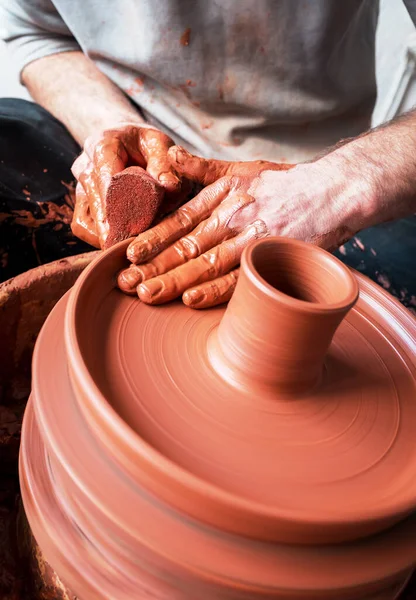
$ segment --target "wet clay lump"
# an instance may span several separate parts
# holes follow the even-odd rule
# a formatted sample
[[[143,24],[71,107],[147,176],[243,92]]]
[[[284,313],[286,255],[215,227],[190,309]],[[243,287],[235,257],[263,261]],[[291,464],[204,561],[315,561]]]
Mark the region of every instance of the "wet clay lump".
[[[104,598],[126,599],[152,593],[156,598],[300,598],[392,600],[413,569],[416,560],[415,403],[416,366],[414,348],[416,326],[413,317],[386,293],[360,275],[355,275],[325,251],[291,240],[266,238],[251,245],[244,254],[235,294],[227,307],[197,312],[178,302],[161,307],[149,307],[115,289],[115,275],[125,264],[125,242],[100,256],[52,312],[39,337],[34,356],[32,398],[25,416],[20,468],[24,505],[35,537],[50,564],[82,600]]]

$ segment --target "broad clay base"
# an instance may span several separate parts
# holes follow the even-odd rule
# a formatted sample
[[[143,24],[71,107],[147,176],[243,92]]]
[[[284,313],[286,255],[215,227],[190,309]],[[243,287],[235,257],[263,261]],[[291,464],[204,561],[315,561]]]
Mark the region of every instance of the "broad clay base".
[[[190,599],[197,598],[394,599],[413,569],[416,558],[416,449],[414,438],[416,420],[414,320],[395,300],[359,274],[360,298],[341,323],[332,339],[331,320],[341,304],[334,299],[330,307],[322,308],[317,299],[288,301],[265,280],[252,283],[270,298],[270,324],[279,310],[300,311],[297,319],[308,319],[314,311],[316,348],[327,334],[329,345],[319,382],[296,392],[264,377],[240,377],[237,366],[226,358],[233,341],[227,338],[236,314],[240,320],[238,297],[228,307],[198,312],[177,303],[162,307],[149,307],[115,289],[115,275],[124,265],[125,242],[105,253],[82,275],[72,292],[57,305],[40,334],[34,357],[32,397],[25,417],[20,465],[22,494],[31,529],[49,563],[82,600],[143,597]],[[247,373],[251,373],[257,355],[246,352]],[[297,335],[289,330],[288,319],[282,321],[281,337]],[[246,327],[255,327],[260,311],[254,312]],[[305,365],[309,365],[307,343],[303,349]],[[334,277],[344,276],[335,264]],[[321,293],[310,284],[308,294]],[[227,331],[222,316],[228,311]],[[269,306],[262,295],[260,307]]]

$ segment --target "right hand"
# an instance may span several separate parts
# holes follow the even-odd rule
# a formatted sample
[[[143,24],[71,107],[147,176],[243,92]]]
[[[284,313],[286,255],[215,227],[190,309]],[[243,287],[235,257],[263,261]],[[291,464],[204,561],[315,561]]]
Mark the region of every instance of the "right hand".
[[[137,294],[144,303],[157,304],[169,301],[182,294],[184,303],[193,308],[204,308],[228,301],[232,294],[237,281],[239,258],[246,244],[254,239],[270,234],[270,225],[280,204],[279,191],[287,181],[277,174],[276,181],[269,186],[259,185],[263,173],[281,172],[291,170],[295,165],[274,163],[266,161],[232,162],[197,157],[179,147],[173,147],[168,151],[175,171],[188,179],[206,187],[195,197],[158,224],[140,235],[131,242],[127,250],[127,257],[133,264],[119,273],[118,280],[119,289],[128,294]],[[257,186],[263,190],[254,196],[252,191]],[[154,292],[155,286],[160,288],[158,293]],[[283,199],[282,210],[286,206]]]
[[[73,164],[72,171],[77,180],[76,193],[76,202],[72,226],[73,233],[81,239],[98,248],[104,248],[109,231],[106,219],[106,208],[107,194],[114,176],[122,172],[126,167],[135,165],[143,168],[165,191],[163,204],[160,208],[160,213],[165,214],[178,207],[189,194],[189,185],[186,180],[182,181],[174,170],[168,157],[168,149],[175,144],[172,139],[159,130],[145,123],[120,123],[116,127],[101,132],[88,138],[85,143],[83,152]],[[148,215],[148,227],[156,215]]]

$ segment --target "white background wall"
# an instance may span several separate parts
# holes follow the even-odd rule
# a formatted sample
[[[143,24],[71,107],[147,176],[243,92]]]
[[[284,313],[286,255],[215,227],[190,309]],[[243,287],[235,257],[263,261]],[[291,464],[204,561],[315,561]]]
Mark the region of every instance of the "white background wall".
[[[406,64],[406,60],[408,47],[416,45],[416,29],[411,20],[404,5],[401,0],[380,0],[380,17],[377,34],[376,47],[378,94],[377,102],[373,116],[373,124],[377,125],[384,121],[392,98]],[[416,104],[416,90],[411,84],[405,102],[399,109],[407,110]]]
[[[381,0],[380,18],[377,39],[377,66],[378,98],[373,118],[373,124],[378,124],[384,121],[392,102],[401,110],[407,110],[416,104],[416,78],[411,78],[408,86],[398,92],[398,96],[404,98],[395,102],[395,90],[399,87],[400,75],[405,70],[408,47],[414,47],[416,57],[416,30],[401,0]],[[16,69],[11,58],[7,53],[4,43],[0,41],[0,97],[18,97],[29,98],[26,90],[18,83]],[[411,66],[412,75],[416,70]],[[337,1],[348,1],[346,0],[333,0]]]

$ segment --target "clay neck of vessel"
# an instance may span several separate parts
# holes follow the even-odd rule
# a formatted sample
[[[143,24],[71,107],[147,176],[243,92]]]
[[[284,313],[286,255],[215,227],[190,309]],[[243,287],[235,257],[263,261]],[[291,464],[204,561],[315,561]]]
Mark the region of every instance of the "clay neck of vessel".
[[[335,332],[341,322],[358,298],[358,285],[356,279],[345,265],[324,250],[305,243],[285,238],[267,238],[258,241],[248,247],[242,257],[239,279],[233,296],[218,327],[212,337],[208,348],[211,361],[217,372],[231,383],[241,388],[246,388],[252,393],[263,388],[271,388],[283,393],[294,394],[312,389],[319,384],[323,373],[325,357]]]

